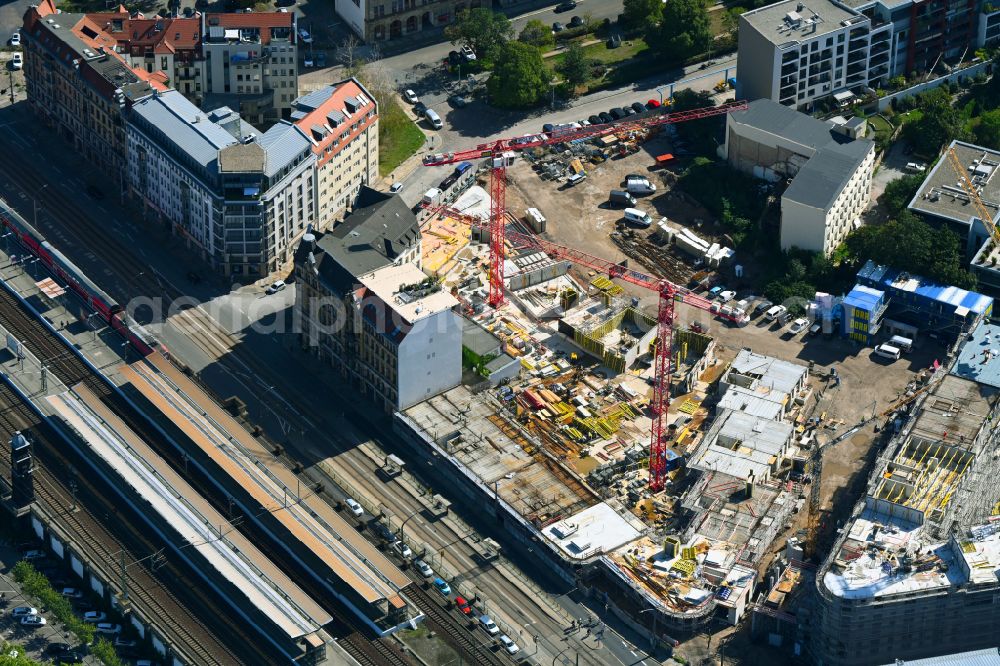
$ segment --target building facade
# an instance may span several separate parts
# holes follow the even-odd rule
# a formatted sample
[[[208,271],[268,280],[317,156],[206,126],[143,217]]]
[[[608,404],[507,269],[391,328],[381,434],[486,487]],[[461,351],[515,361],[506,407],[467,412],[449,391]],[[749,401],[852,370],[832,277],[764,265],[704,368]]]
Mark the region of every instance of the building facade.
[[[811,109],[816,101],[829,96],[842,105],[868,89],[883,88],[890,78],[928,72],[941,64],[954,64],[961,59],[970,59],[976,48],[1000,40],[1000,10],[987,0],[934,0],[927,2],[912,0],[787,0],[747,12],[740,17],[738,64],[738,96],[749,99],[766,98],[794,108]]]
[[[264,12],[260,13],[207,13],[202,15],[202,50],[205,63],[201,84],[204,95],[198,103],[212,107],[224,104],[237,108],[240,115],[252,123],[265,124],[289,117],[292,101],[298,97],[297,58],[297,38],[294,12]]]
[[[123,183],[126,154],[124,116],[130,103],[152,93],[154,89],[165,89],[165,79],[133,68],[115,51],[115,40],[104,34],[100,25],[84,14],[58,13],[52,0],[44,0],[38,6],[32,7],[25,13],[21,34],[24,53],[24,73],[28,104],[44,125],[54,130],[101,173],[119,186]]]
[[[465,10],[477,8],[511,8],[528,4],[530,0],[501,0],[492,2],[488,0],[336,0],[335,7],[338,14],[358,37],[367,42],[380,42],[411,37],[423,32],[441,29],[454,22],[458,14]]]
[[[134,105],[127,122],[129,188],[148,208],[165,221],[217,270],[240,279],[253,280],[278,270],[291,259],[291,246],[315,220],[315,161],[308,139],[290,123],[279,123],[262,135],[226,106],[206,115],[175,90],[149,96]]]
[[[354,78],[326,87],[298,98],[292,102],[291,120],[312,140],[312,149],[317,161],[318,230],[323,231],[342,219],[347,208],[352,206],[362,187],[378,180],[379,150],[378,108],[373,96]]]
[[[419,226],[414,215],[397,196],[389,196],[363,188],[359,204],[342,224],[324,234],[305,234],[295,255],[296,295],[294,314],[302,345],[353,384],[359,392],[389,411],[404,409],[460,383],[462,367],[462,317],[455,311],[458,301],[420,270],[421,247]]]
[[[861,225],[861,216],[869,203],[875,156],[875,143],[866,139],[853,139],[857,128],[816,119],[767,99],[760,99],[750,103],[748,110],[728,115],[724,153],[731,166],[744,172],[774,182],[791,179],[781,198],[781,247],[786,250],[795,247],[829,255],[846,237],[849,232]]]

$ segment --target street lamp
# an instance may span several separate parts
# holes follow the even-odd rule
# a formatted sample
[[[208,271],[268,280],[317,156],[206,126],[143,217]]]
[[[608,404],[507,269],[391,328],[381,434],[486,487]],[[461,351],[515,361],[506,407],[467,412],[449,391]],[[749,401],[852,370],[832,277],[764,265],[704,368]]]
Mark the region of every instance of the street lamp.
[[[654,612],[653,617],[652,630],[650,638],[651,645],[651,649],[654,653],[658,642],[657,638],[656,633],[657,614],[655,612],[658,609],[654,608],[649,608],[639,612],[640,616],[648,612]]]
[[[404,528],[407,522],[414,517],[422,512],[424,508],[420,507],[414,511],[402,521],[398,530],[398,535],[401,540],[405,539],[404,538]]]
[[[34,225],[37,230],[38,222],[37,223],[38,216],[38,196],[40,196],[43,190],[47,188],[51,183],[46,183],[37,192],[36,196],[32,197],[33,205],[33,217]]]

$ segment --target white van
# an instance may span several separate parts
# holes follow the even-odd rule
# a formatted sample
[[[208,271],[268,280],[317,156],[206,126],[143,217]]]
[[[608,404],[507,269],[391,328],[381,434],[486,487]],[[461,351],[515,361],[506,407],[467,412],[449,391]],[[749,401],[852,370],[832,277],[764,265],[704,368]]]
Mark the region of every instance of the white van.
[[[913,340],[899,335],[893,335],[888,342],[888,345],[897,348],[903,352],[908,353],[912,351]]]
[[[626,208],[624,211],[624,218],[627,222],[647,229],[652,223],[652,219],[650,215],[639,209],[633,208]]]
[[[765,318],[769,321],[773,321],[779,317],[787,311],[787,307],[780,305],[776,305],[768,309],[765,313]]]
[[[432,109],[427,109],[425,112],[425,117],[435,130],[440,130],[444,127],[441,119],[437,113]]]
[[[894,360],[898,360],[901,355],[901,350],[898,348],[888,344],[880,344],[875,348],[874,353],[877,355]]]

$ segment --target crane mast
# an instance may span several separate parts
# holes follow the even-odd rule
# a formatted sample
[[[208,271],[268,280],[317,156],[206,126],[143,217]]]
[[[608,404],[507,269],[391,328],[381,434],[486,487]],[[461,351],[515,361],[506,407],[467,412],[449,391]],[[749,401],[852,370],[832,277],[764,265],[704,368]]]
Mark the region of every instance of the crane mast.
[[[672,330],[675,317],[675,302],[682,302],[705,311],[712,311],[711,302],[678,285],[629,269],[625,265],[598,258],[575,249],[521,233],[507,231],[505,201],[507,168],[515,151],[602,136],[621,131],[636,130],[692,120],[723,115],[748,108],[746,101],[735,101],[718,106],[556,132],[497,140],[478,145],[475,149],[427,156],[422,163],[427,167],[457,163],[465,160],[487,158],[491,160],[490,191],[491,201],[488,225],[490,244],[489,291],[488,303],[496,309],[504,304],[504,263],[508,241],[545,252],[553,257],[572,262],[653,291],[658,295],[657,316],[657,332],[654,363],[653,397],[650,403],[651,427],[649,450],[649,488],[653,493],[663,490],[666,483],[667,420],[670,397]],[[443,212],[457,219],[475,224],[482,224],[459,211],[443,208]],[[719,317],[736,321],[735,317],[716,312]]]

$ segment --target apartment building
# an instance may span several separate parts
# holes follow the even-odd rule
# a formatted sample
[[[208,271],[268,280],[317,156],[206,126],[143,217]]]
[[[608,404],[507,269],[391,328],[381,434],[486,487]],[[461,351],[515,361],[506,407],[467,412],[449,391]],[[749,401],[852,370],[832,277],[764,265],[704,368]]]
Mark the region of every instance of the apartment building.
[[[478,8],[514,8],[520,5],[530,5],[530,0],[501,0],[493,2],[489,0],[336,0],[335,7],[337,13],[357,36],[366,42],[394,40],[415,35],[421,32],[442,28],[454,22],[458,14],[464,10]]]
[[[203,61],[201,50],[202,27],[200,18],[166,18],[160,17],[146,18],[139,14],[134,17],[126,12],[87,14],[89,18],[102,27],[103,32],[115,39],[117,51],[127,59],[133,67],[141,68],[148,73],[161,72],[166,74],[171,85],[191,99],[195,100],[200,97],[201,89],[198,84]]]
[[[292,101],[291,120],[312,140],[312,149],[317,161],[318,230],[324,231],[343,218],[346,209],[352,206],[362,188],[378,179],[379,150],[378,131],[378,110],[374,97],[354,78],[319,89]]]
[[[849,232],[861,225],[861,216],[869,202],[875,155],[874,143],[866,139],[852,139],[858,128],[815,119],[767,98],[751,102],[747,111],[728,114],[725,149],[728,164],[742,171],[772,181],[792,178],[781,199],[781,248],[788,249],[795,247],[829,255],[846,237]]]
[[[115,40],[103,33],[100,25],[84,14],[58,13],[53,0],[42,0],[39,5],[29,8],[25,14],[21,34],[24,53],[24,72],[28,105],[44,125],[52,129],[117,186],[123,182],[126,156],[126,146],[123,114],[131,103],[165,87],[165,77],[132,68],[115,49]]]
[[[207,13],[188,18],[151,17],[121,11],[86,14],[87,18],[114,40],[116,50],[133,66],[150,73],[163,72],[172,86],[197,105],[209,108],[229,106],[251,123],[269,124],[288,116],[291,101],[297,97],[297,38],[294,13],[272,12],[225,14]]]
[[[787,0],[741,14],[738,37],[738,96],[753,100],[763,98],[798,109],[810,109],[815,101],[826,97],[876,84],[880,77],[888,78],[890,69],[872,66],[873,47],[878,49],[880,62],[882,49],[888,49],[889,28],[874,29],[871,19],[833,0]]]
[[[988,0],[787,0],[747,12],[741,16],[738,41],[738,96],[750,99],[766,98],[794,108],[810,110],[817,100],[832,96],[837,103],[845,104],[866,89],[883,87],[889,78],[931,71],[942,63],[950,64],[972,57],[976,48],[1000,40],[1000,9]]]
[[[362,188],[357,205],[341,225],[324,234],[307,233],[295,254],[296,298],[293,315],[304,347],[329,364],[364,395],[390,411],[404,409],[458,384],[461,378],[462,319],[454,309],[458,301],[420,270],[421,246],[419,226],[414,215],[398,197]]]
[[[269,123],[281,118],[288,118],[293,100],[298,97],[296,29],[294,12],[262,12],[258,13],[207,13],[202,15],[202,50],[205,63],[202,84],[204,105],[211,108],[221,105],[237,106],[241,116],[255,123]]]
[[[127,118],[128,182],[131,192],[166,222],[221,273],[250,281],[275,271],[291,260],[291,246],[315,220],[315,161],[308,138],[294,125],[281,121],[262,135],[226,106],[205,114],[175,90],[151,95],[135,104]]]

